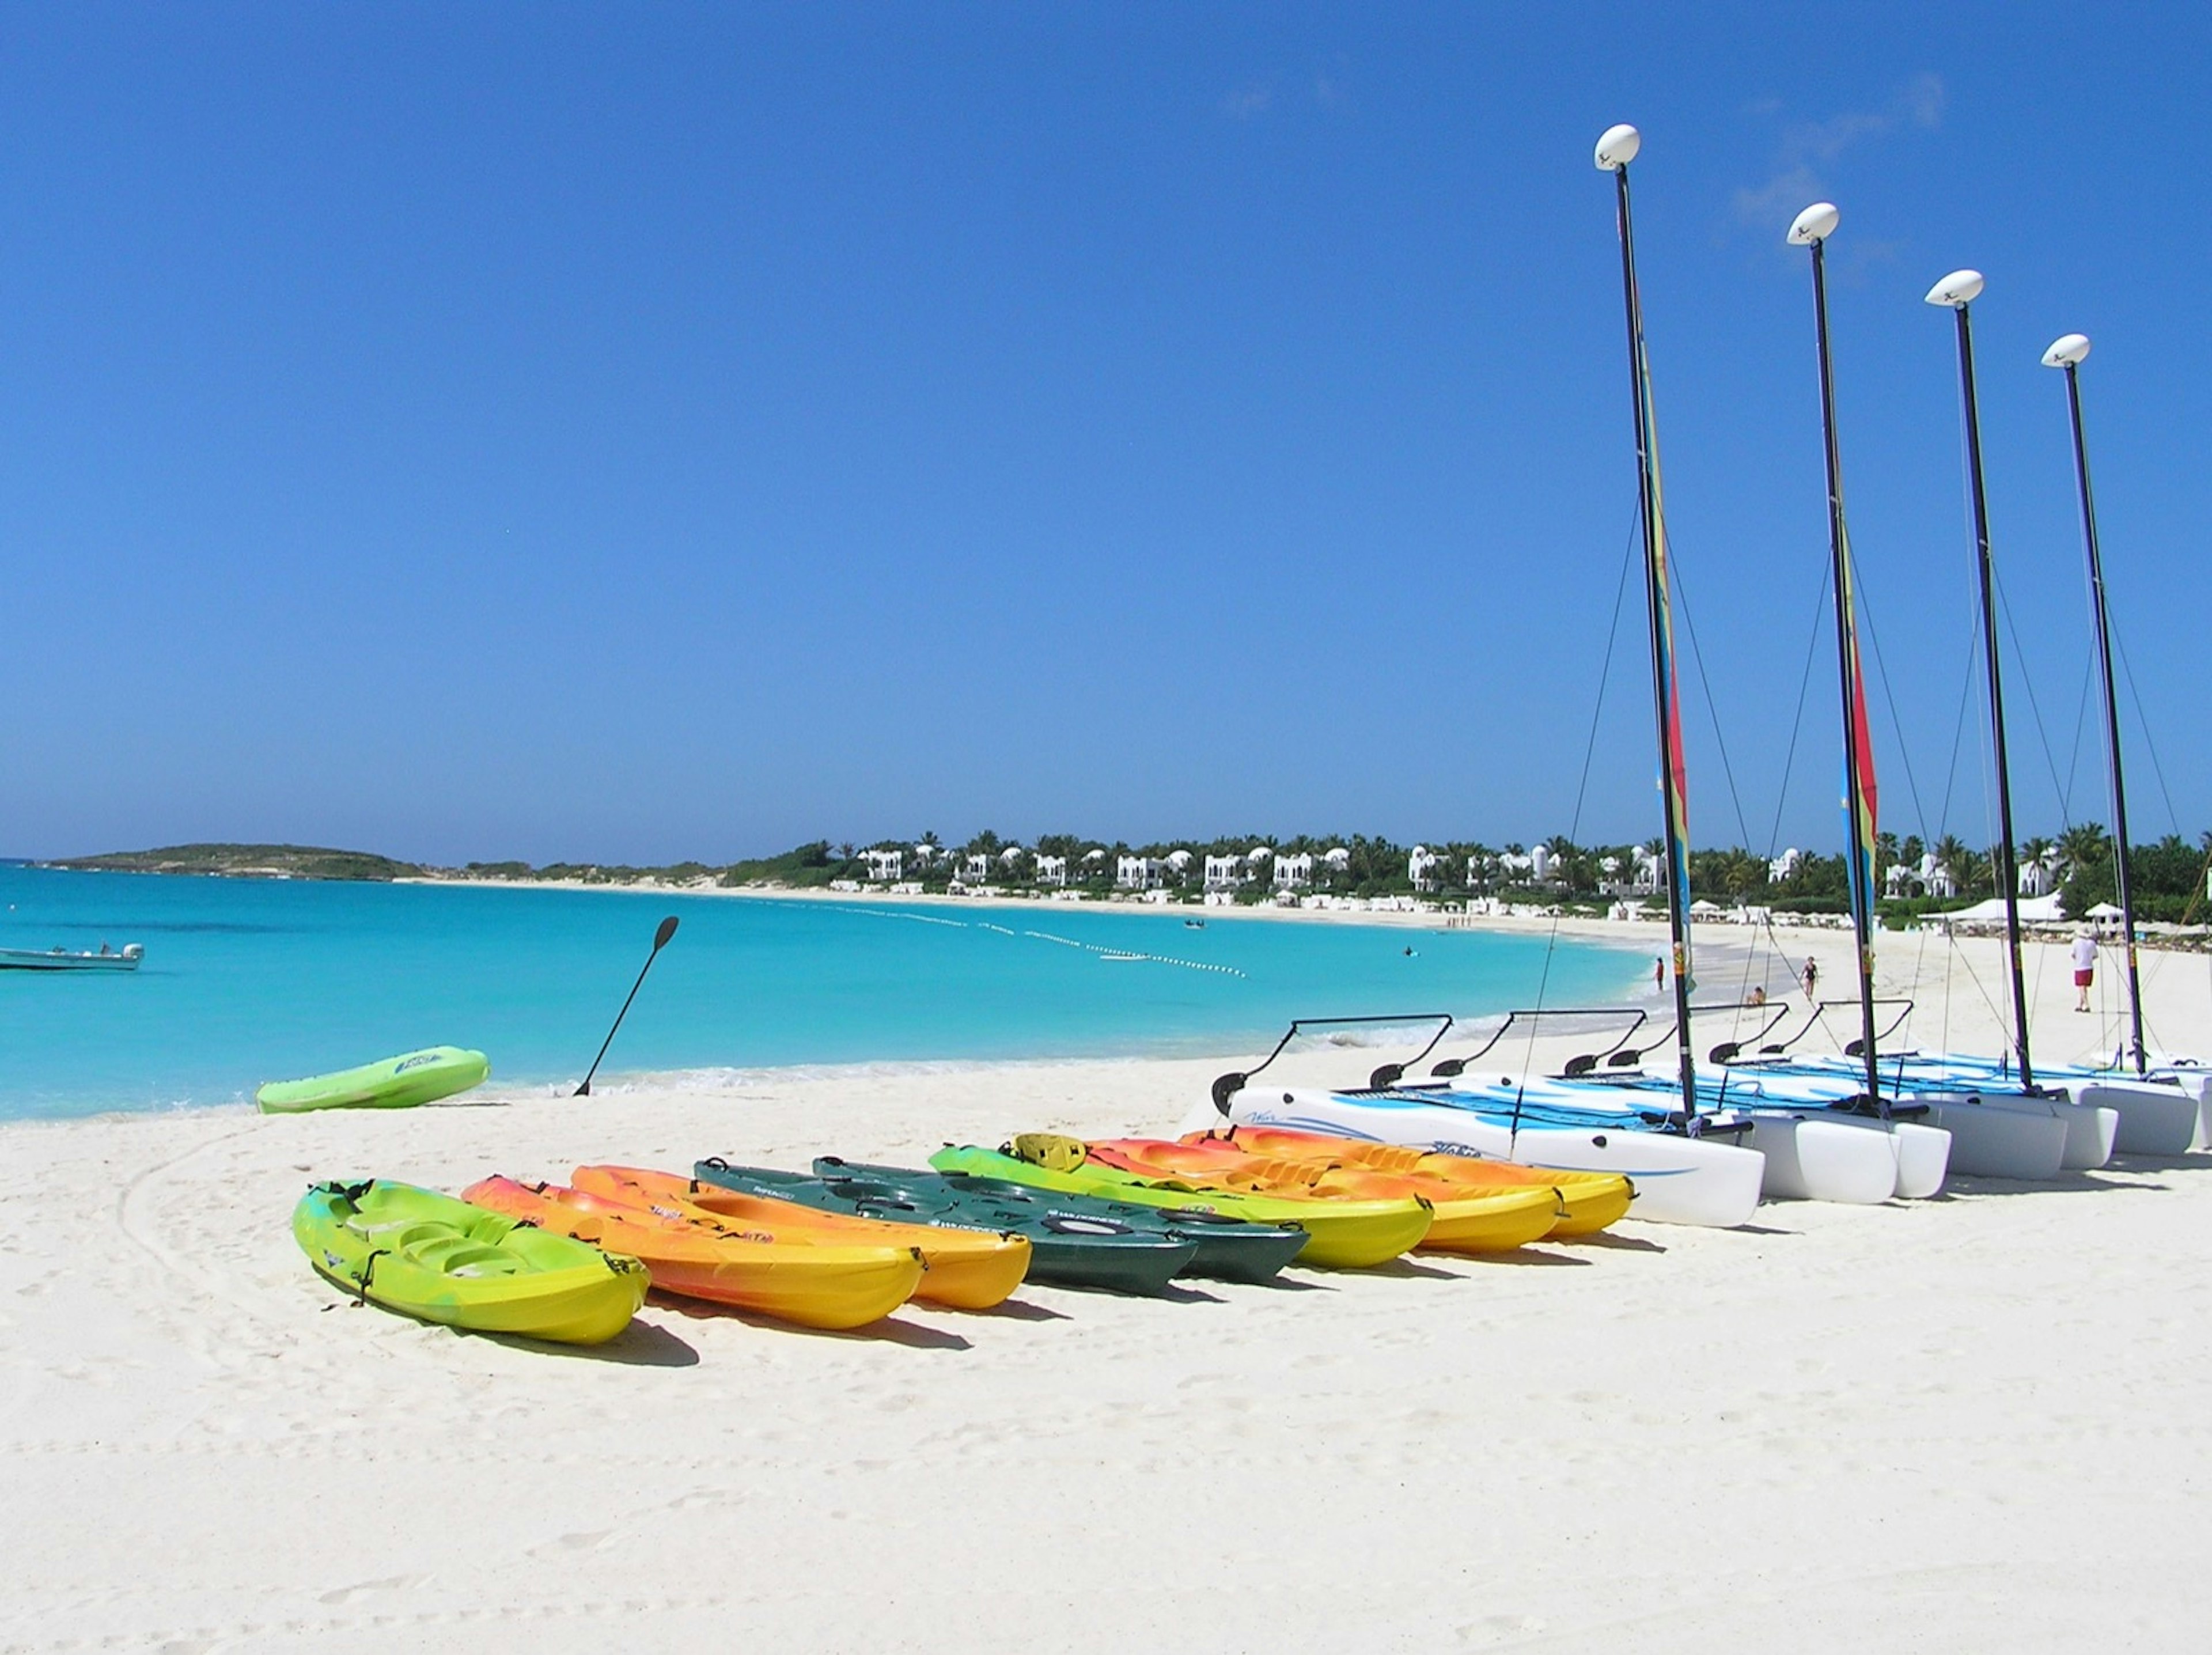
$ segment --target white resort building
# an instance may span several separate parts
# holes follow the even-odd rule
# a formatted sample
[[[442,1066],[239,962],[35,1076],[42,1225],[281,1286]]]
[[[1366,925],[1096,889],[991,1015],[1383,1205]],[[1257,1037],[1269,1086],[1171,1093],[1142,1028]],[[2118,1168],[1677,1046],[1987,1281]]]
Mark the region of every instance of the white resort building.
[[[1315,859],[1310,852],[1278,856],[1274,860],[1273,885],[1279,890],[1296,889],[1311,885]]]
[[[1034,880],[1040,885],[1063,887],[1067,884],[1067,859],[1063,855],[1050,855],[1040,854],[1034,858]]]
[[[867,879],[872,882],[897,882],[903,877],[903,852],[896,849],[872,849],[864,853],[864,860],[867,867]]]
[[[1207,855],[1204,861],[1203,881],[1206,891],[1233,891],[1243,882],[1245,869],[1244,858],[1233,854],[1227,855]]]
[[[1146,890],[1158,885],[1164,864],[1162,861],[1132,855],[1121,855],[1116,858],[1115,885],[1121,889]]]

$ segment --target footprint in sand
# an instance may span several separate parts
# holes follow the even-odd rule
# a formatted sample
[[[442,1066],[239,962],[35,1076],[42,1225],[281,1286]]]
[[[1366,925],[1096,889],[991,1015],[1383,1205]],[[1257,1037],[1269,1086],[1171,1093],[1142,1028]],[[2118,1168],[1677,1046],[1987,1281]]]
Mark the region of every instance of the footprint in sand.
[[[580,1551],[598,1549],[614,1539],[616,1530],[571,1532],[531,1549],[529,1555],[534,1557],[556,1557]]]
[[[423,1575],[408,1574],[359,1583],[321,1594],[319,1602],[336,1606],[348,1605],[358,1599],[384,1591],[404,1591],[423,1584],[429,1577]]]

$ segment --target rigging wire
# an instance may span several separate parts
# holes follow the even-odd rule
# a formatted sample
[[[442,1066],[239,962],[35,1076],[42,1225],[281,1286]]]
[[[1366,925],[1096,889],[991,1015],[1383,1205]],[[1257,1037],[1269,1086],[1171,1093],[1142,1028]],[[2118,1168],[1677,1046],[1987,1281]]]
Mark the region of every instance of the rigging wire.
[[[1670,556],[1667,565],[1674,575],[1674,587],[1691,647],[1730,800],[1738,823],[1740,842],[1747,850],[1752,842],[1718,715],[1717,702],[1711,690],[1694,623],[1694,618],[1679,563]],[[1756,961],[1754,953],[1745,953],[1742,973],[1737,986],[1737,998],[1740,1002],[1747,993]],[[1671,533],[1666,537],[1670,555],[1673,545]],[[1691,893],[1683,892],[1686,902]]]
[[[1771,861],[1780,837],[1780,825],[1787,804],[1789,784],[1794,768],[1794,757],[1802,730],[1802,721],[1813,669],[1819,648],[1821,624],[1826,612],[1830,587],[1830,575],[1826,563],[1823,563],[1814,616],[1783,774],[1766,852]]]
[[[2116,641],[2124,673],[2144,734],[2145,749],[2150,755],[2154,773],[2157,776],[2172,831],[2179,835],[2181,830],[2160,758],[2151,735],[2149,722],[2146,715],[2123,641]]]
[[[2062,801],[2062,812],[2069,793],[2066,786],[2060,779],[2052,749],[2034,690],[2034,678],[2027,670],[2028,658],[2020,642],[2009,601],[2001,576],[1993,569],[1993,580],[1999,613],[2003,617],[2007,635],[2011,640],[2017,672],[2014,678],[2027,700],[2054,787]]]
[[[2077,710],[2077,719],[2067,777],[2067,789],[2061,796],[2062,831],[2073,825],[2071,806],[2071,790],[2077,782],[2082,741],[2088,710],[2095,664],[2094,655],[2085,664]]]
[[[1642,501],[1640,494],[1626,544],[1589,732],[1568,837],[1571,843],[1577,842],[1611,668],[1641,525]],[[1541,1013],[1562,915],[1554,911],[1547,938],[1536,996],[1536,1011]],[[1533,1017],[1530,1022],[1516,1101],[1516,1130],[1521,1101],[1534,1059],[1534,1047],[1540,1017]]]
[[[1881,650],[1873,605],[1866,599],[1863,587],[1853,582],[1859,616],[1875,660],[1877,672],[1896,737],[1898,754],[1912,800],[1914,813],[1923,840],[1926,839],[1928,822],[1926,813],[1911,764],[1900,714]]]

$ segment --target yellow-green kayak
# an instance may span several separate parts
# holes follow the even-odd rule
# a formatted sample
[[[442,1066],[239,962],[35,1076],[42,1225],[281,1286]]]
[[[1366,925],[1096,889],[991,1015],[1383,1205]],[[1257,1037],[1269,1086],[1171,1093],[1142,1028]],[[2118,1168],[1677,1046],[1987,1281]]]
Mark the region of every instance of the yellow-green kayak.
[[[348,1070],[297,1080],[264,1084],[256,1093],[256,1102],[263,1113],[291,1113],[334,1108],[398,1108],[413,1106],[454,1095],[482,1083],[489,1075],[489,1063],[483,1052],[442,1046],[399,1055]]]
[[[356,1183],[325,1183],[310,1187],[293,1213],[293,1233],[317,1272],[345,1292],[415,1317],[470,1330],[520,1335],[579,1345],[605,1342],[623,1330],[643,1300],[650,1281],[641,1263],[428,1190],[382,1179]]]

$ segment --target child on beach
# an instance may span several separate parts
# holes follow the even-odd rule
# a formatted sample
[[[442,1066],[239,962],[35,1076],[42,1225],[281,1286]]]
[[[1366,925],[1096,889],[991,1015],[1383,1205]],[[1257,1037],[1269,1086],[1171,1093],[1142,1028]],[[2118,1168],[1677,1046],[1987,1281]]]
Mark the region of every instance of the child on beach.
[[[2099,946],[2092,932],[2085,928],[2078,931],[2071,949],[2075,985],[2077,990],[2076,1013],[2087,1013],[2091,1010],[2090,995]]]

